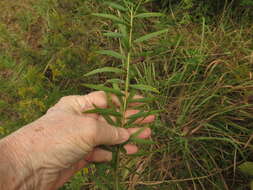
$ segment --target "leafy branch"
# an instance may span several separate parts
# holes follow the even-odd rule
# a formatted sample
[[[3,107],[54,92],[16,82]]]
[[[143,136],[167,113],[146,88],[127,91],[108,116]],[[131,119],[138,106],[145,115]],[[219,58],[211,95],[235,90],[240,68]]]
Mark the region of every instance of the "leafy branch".
[[[142,92],[146,91],[152,93],[160,93],[157,89],[151,86],[143,84],[131,84],[130,81],[135,77],[132,71],[135,67],[131,67],[131,63],[134,52],[133,48],[137,43],[142,43],[167,32],[167,30],[163,30],[144,35],[133,40],[134,27],[136,19],[143,19],[151,17],[159,17],[164,15],[160,13],[149,12],[139,13],[141,5],[146,2],[142,0],[137,1],[137,2],[129,0],[122,0],[124,1],[112,2],[105,1],[105,4],[111,8],[114,9],[116,14],[99,13],[95,13],[92,15],[104,19],[108,19],[118,28],[116,32],[109,31],[103,34],[106,37],[115,39],[118,42],[119,52],[114,50],[101,50],[97,51],[98,54],[112,57],[116,60],[122,61],[120,67],[107,67],[99,68],[88,73],[84,76],[90,76],[101,73],[114,73],[115,75],[119,75],[119,78],[114,78],[110,79],[104,84],[95,85],[93,84],[84,84],[86,87],[104,91],[107,95],[110,107],[102,109],[94,107],[95,109],[84,112],[87,113],[97,113],[103,116],[108,123],[118,127],[123,127],[127,128],[133,126],[136,121],[157,113],[157,110],[148,111],[142,110],[138,113],[127,118],[125,114],[129,107],[129,103],[139,103],[143,105],[143,107],[154,100],[154,98],[144,98],[134,99],[138,91]],[[124,151],[121,145],[115,147],[114,165],[113,164],[114,172],[114,189],[117,190],[123,189],[120,186],[120,173],[119,169],[120,161],[120,153]],[[136,138],[136,134],[131,136],[130,141],[131,143],[142,144],[149,144],[154,142]],[[110,94],[114,95],[119,99],[120,105],[119,112],[110,99]]]

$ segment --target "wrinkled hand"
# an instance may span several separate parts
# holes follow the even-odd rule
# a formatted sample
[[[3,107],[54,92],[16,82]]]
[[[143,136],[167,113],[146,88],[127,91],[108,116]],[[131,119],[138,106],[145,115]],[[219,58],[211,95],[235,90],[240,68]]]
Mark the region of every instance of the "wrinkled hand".
[[[55,190],[64,184],[72,176],[79,170],[90,162],[99,162],[110,161],[112,158],[112,153],[97,147],[100,145],[113,145],[122,143],[128,140],[130,135],[138,131],[138,128],[131,128],[127,129],[119,128],[109,125],[99,114],[82,114],[86,110],[94,109],[94,104],[98,107],[103,108],[107,108],[106,94],[101,91],[97,91],[84,96],[70,96],[64,97],[42,117],[36,121],[22,128],[5,139],[9,149],[11,149],[9,157],[17,166],[11,167],[17,170],[20,168],[23,170],[16,171],[16,181],[20,183],[21,189],[30,190],[34,189],[39,190]],[[124,146],[127,153],[130,154],[137,152],[138,148],[134,145],[128,144]],[[138,136],[141,138],[148,138],[151,133],[150,129],[146,129]],[[139,120],[140,123],[148,123],[154,121],[154,116],[150,116],[142,120]],[[128,110],[126,116],[134,114],[139,110]],[[113,102],[118,106],[117,98],[112,96]]]

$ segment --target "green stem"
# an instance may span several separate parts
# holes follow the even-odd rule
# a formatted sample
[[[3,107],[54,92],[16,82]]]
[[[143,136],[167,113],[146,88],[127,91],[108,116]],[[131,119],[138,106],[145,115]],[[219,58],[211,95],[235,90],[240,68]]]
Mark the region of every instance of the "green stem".
[[[127,108],[127,102],[129,86],[129,78],[130,68],[131,56],[132,44],[132,40],[133,24],[133,9],[132,7],[130,14],[130,22],[129,39],[129,44],[127,56],[126,71],[127,71],[125,85],[125,95],[123,111],[124,115]],[[125,120],[125,116],[123,116],[123,121],[126,121]],[[125,122],[122,122],[124,123],[122,124],[123,126]]]
[[[127,101],[128,97],[129,85],[130,65],[131,59],[132,41],[133,23],[133,17],[134,19],[133,11],[133,7],[131,7],[130,16],[130,22],[129,37],[127,57],[126,64],[126,71],[125,89],[125,95],[123,107],[122,122],[121,127],[124,127],[125,123],[125,113],[127,109],[128,103]],[[116,150],[116,158],[115,175],[115,190],[120,190],[119,173],[120,154],[120,147],[118,146]]]

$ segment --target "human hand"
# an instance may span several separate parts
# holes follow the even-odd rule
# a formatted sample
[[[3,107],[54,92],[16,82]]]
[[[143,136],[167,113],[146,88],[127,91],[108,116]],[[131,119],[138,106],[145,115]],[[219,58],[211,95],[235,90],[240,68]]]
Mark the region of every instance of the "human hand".
[[[71,96],[63,97],[56,105],[49,109],[45,115],[36,121],[22,128],[13,134],[4,139],[9,150],[8,157],[17,166],[11,167],[17,170],[21,168],[21,171],[16,171],[17,181],[22,189],[28,190],[32,189],[41,190],[54,190],[60,187],[79,170],[90,162],[103,162],[112,160],[112,153],[97,147],[100,145],[113,145],[125,142],[129,139],[130,135],[139,130],[138,128],[132,128],[126,129],[113,127],[106,122],[103,117],[97,114],[83,114],[83,112],[94,108],[94,104],[98,107],[103,108],[107,107],[106,94],[101,91],[97,91],[84,96]],[[128,144],[124,146],[128,155],[137,152],[138,148],[134,145]],[[147,128],[138,136],[141,138],[148,138],[151,134],[151,130]],[[154,120],[154,116],[150,116],[138,122],[145,123],[149,123]],[[126,116],[132,115],[138,112],[138,110],[127,110]],[[117,105],[117,98],[112,96],[113,102]]]

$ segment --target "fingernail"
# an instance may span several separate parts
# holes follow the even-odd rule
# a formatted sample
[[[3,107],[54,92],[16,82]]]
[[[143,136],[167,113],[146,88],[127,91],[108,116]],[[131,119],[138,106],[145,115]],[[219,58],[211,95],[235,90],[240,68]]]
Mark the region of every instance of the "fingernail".
[[[127,141],[129,139],[130,135],[126,129],[120,128],[119,130],[119,134],[122,141],[123,142]]]

